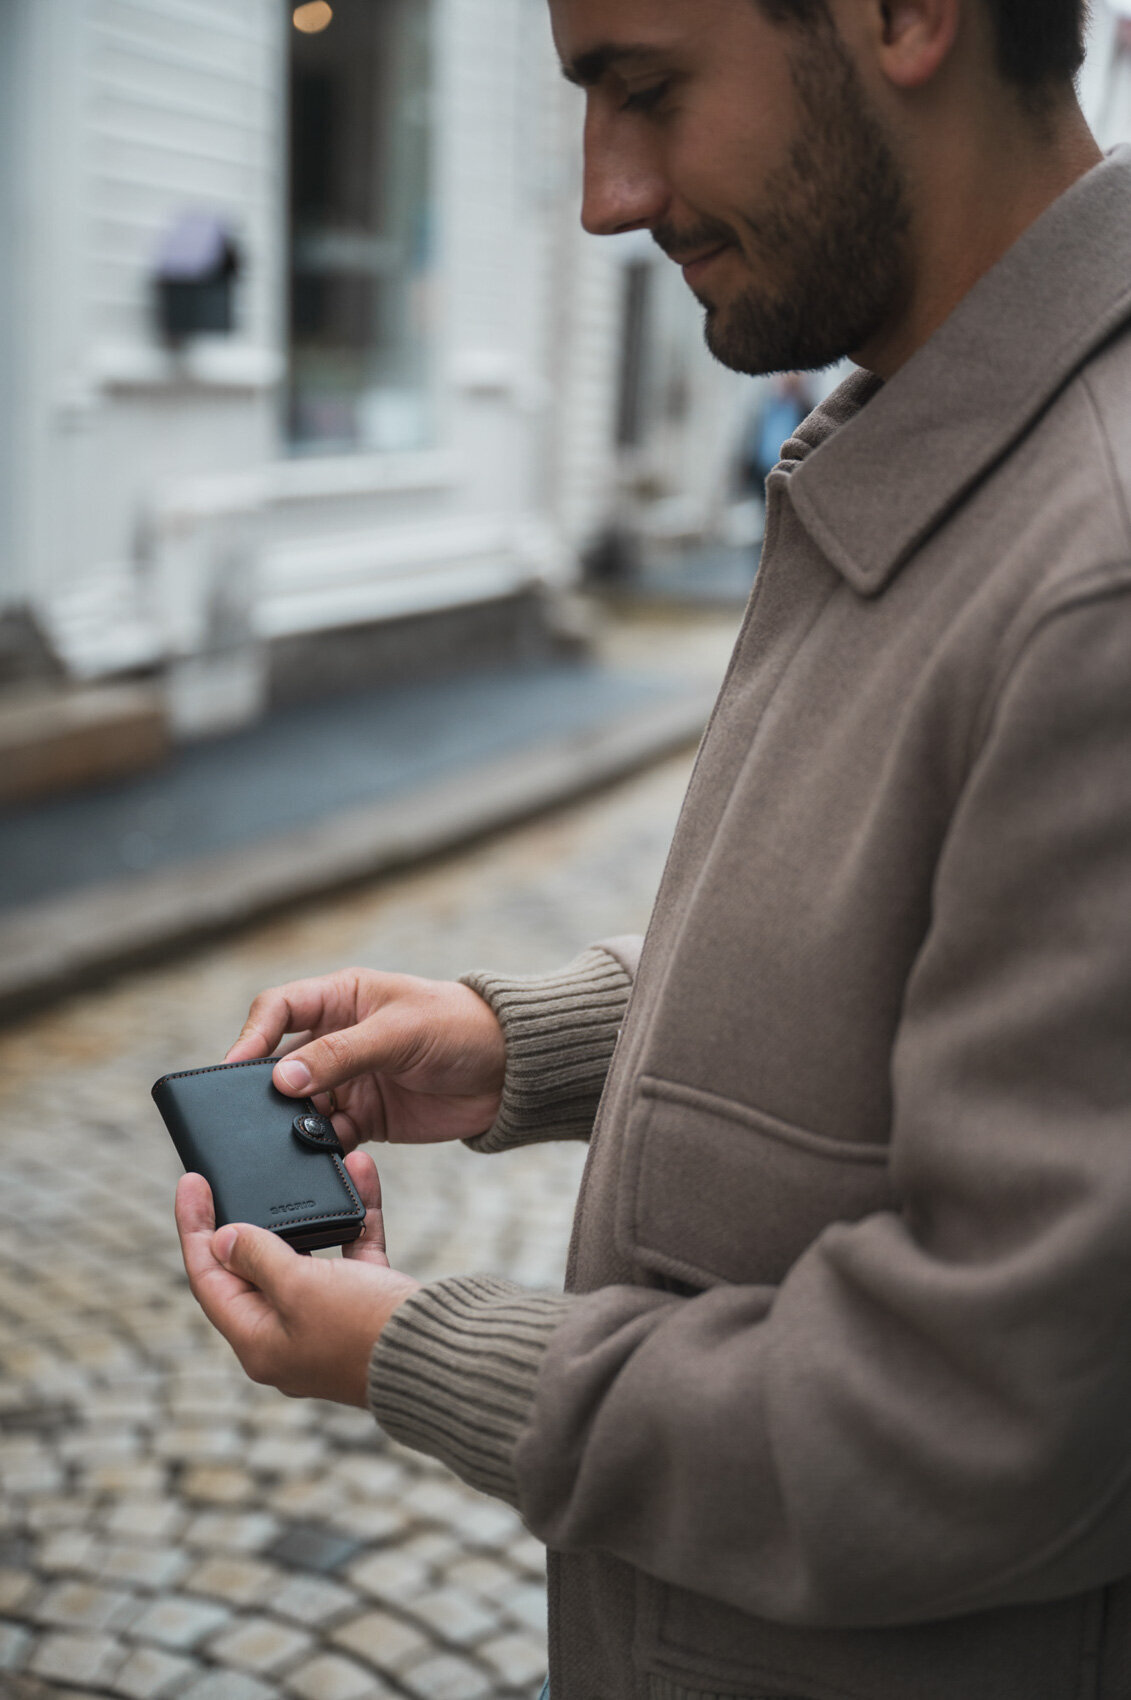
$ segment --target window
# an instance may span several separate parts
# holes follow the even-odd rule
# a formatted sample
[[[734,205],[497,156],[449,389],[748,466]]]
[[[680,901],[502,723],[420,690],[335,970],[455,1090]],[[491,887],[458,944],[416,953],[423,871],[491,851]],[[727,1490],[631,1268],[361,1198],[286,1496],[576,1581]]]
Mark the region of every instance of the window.
[[[291,7],[291,222],[289,435],[295,451],[408,450],[426,446],[432,438],[431,325],[432,278],[431,105],[431,6],[427,0],[334,0],[333,5]]]
[[[621,356],[618,392],[616,440],[618,448],[639,448],[645,436],[650,318],[650,299],[653,270],[650,261],[634,260],[625,265],[623,275]]]

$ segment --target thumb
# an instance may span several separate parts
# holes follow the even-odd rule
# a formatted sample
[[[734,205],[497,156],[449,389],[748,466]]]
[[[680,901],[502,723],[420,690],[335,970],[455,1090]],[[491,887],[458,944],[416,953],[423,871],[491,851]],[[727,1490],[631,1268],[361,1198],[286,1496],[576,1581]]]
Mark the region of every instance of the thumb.
[[[366,1212],[361,1238],[343,1247],[343,1258],[389,1267],[383,1218],[381,1190],[377,1168],[369,1154],[355,1151],[345,1158],[345,1165]]]
[[[247,1224],[225,1226],[218,1230],[212,1240],[212,1253],[220,1263],[263,1293],[268,1299],[277,1304],[294,1273],[297,1263],[297,1254],[276,1235],[268,1230]]]
[[[323,1036],[301,1046],[275,1065],[272,1077],[274,1085],[284,1094],[309,1096],[341,1086],[366,1073],[399,1073],[417,1061],[435,1032],[417,1011],[394,1011],[387,1007],[377,1010],[356,1025]]]
[[[289,1096],[309,1096],[342,1085],[374,1065],[372,1041],[363,1024],[338,1031],[298,1047],[275,1066],[272,1078],[277,1089]]]

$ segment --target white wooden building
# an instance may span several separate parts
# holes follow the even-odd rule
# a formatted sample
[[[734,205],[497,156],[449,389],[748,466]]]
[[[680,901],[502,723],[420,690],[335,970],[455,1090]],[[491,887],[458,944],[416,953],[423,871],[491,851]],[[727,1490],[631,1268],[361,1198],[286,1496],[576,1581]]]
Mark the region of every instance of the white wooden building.
[[[1131,0],[1092,0],[1088,54],[1080,79],[1081,103],[1100,145],[1106,150],[1131,140]]]
[[[558,77],[543,0],[344,0],[297,7],[285,0],[0,0],[0,610],[28,609],[73,680],[95,680],[152,669],[165,681],[174,727],[186,735],[241,721],[262,709],[271,646],[570,584],[580,555],[616,511],[626,466],[692,528],[709,529],[724,495],[727,448],[748,388],[713,364],[699,345],[698,313],[673,268],[635,244],[590,240],[579,230],[578,97]],[[155,313],[155,273],[187,217],[220,222],[239,256],[232,329],[168,340]],[[625,308],[639,310],[639,268],[652,280],[646,361],[625,369]]]

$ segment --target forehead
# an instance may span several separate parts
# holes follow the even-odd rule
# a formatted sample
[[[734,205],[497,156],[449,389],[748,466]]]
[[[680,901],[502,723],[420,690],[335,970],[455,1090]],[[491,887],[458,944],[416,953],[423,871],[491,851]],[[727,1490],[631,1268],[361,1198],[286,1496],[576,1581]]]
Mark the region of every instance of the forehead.
[[[754,10],[752,0],[548,0],[555,43],[567,73],[580,71],[585,73],[602,62],[603,57],[629,50],[657,53],[685,51]]]

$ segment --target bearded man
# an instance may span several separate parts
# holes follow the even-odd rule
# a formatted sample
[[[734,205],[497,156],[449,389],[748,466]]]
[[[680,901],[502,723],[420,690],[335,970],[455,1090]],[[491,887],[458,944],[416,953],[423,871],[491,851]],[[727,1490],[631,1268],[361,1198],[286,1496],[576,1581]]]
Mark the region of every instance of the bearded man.
[[[645,946],[611,939],[540,982],[478,972],[451,986],[356,970],[263,993],[231,1057],[265,1057],[288,1031],[314,1033],[273,1076],[292,1095],[336,1088],[342,1139],[464,1139],[483,1152],[554,1137],[592,1138],[564,1294],[533,1294],[492,1278],[418,1285],[384,1266],[373,1165],[349,1159],[374,1212],[368,1253],[311,1267],[266,1232],[214,1226],[200,1177],[182,1181],[181,1222],[194,1288],[253,1374],[287,1390],[367,1403],[389,1432],[514,1505],[549,1548],[553,1700],[1127,1700],[1131,1667],[1131,154],[1100,158],[1073,94],[1082,51],[1082,0],[550,0],[561,62],[587,96],[584,224],[596,233],[649,229],[705,307],[709,347],[747,373],[819,367],[849,353],[861,368],[797,430],[769,478],[766,544],[757,586],[693,778]]]

